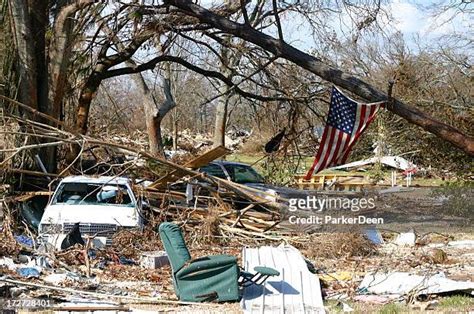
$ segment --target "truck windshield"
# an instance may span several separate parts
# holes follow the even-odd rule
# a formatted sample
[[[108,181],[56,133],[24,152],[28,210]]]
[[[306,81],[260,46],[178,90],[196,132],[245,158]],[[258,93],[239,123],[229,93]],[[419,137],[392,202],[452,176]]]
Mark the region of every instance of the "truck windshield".
[[[90,205],[105,205],[134,206],[134,203],[129,193],[128,189],[125,185],[121,185],[86,183],[78,183],[70,182],[68,183],[64,183],[60,185],[54,198],[52,204]]]
[[[232,164],[223,165],[231,177],[231,181],[242,184],[249,183],[264,183],[263,177],[259,174],[251,167],[246,165]]]

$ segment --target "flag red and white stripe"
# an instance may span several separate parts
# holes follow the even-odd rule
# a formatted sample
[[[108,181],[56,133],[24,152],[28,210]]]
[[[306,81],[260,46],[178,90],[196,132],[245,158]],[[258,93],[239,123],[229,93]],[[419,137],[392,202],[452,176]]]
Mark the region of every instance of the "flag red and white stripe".
[[[330,108],[327,121],[322,135],[319,148],[312,166],[304,179],[309,180],[313,174],[320,172],[324,169],[345,163],[353,146],[361,135],[367,128],[370,123],[374,120],[375,116],[383,102],[368,104],[358,103],[342,94],[337,88],[333,87],[331,98]]]

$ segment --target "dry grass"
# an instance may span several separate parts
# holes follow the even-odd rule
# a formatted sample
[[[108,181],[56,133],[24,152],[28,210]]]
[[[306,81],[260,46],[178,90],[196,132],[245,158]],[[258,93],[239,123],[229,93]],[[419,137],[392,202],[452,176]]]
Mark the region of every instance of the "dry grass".
[[[367,257],[376,254],[376,248],[373,243],[361,234],[355,232],[353,233],[332,233],[312,235],[306,243],[299,245],[297,245],[299,249],[303,251],[305,256],[313,260],[319,258],[344,258],[356,256],[361,257]]]
[[[9,210],[7,210],[7,204],[3,202],[4,210],[5,210],[3,218],[3,223],[1,227],[0,240],[0,256],[17,256],[19,253],[21,248],[19,244],[18,244],[13,236],[13,233],[11,228],[13,224],[11,216]]]
[[[129,258],[138,258],[142,252],[150,251],[163,250],[163,247],[158,233],[156,232],[150,227],[142,231],[138,230],[124,230],[117,232],[113,238],[113,242],[112,246],[108,249],[121,256]]]
[[[208,214],[204,218],[199,226],[195,227],[189,235],[192,239],[191,238],[193,244],[215,244],[220,242],[221,231],[220,228],[221,221],[219,215],[223,211],[216,205],[210,205],[208,208]]]
[[[261,154],[264,150],[263,148],[268,141],[271,137],[271,135],[267,138],[263,136],[252,136],[245,142],[239,150],[239,153],[248,154],[253,154],[257,153]]]

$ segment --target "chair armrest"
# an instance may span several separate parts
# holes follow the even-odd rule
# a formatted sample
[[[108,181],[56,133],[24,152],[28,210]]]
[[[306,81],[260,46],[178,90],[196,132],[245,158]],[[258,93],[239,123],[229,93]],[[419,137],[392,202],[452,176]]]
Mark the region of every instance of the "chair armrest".
[[[279,276],[280,274],[280,272],[270,267],[257,266],[253,269],[258,273],[264,276]]]
[[[233,264],[237,265],[237,259],[235,256],[227,255],[214,255],[212,256],[208,256],[199,258],[191,261],[190,264],[184,267],[177,272],[176,275],[177,278],[182,278],[190,274],[198,272],[204,272],[217,269],[216,268],[226,267]]]

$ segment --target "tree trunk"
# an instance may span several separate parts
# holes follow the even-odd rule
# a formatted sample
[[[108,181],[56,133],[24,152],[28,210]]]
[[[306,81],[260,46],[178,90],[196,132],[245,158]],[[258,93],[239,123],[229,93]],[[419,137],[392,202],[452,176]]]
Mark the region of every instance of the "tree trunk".
[[[139,73],[132,75],[138,87],[141,91],[143,96],[143,102],[145,114],[145,122],[149,139],[150,153],[156,156],[165,157],[161,128],[161,123],[168,112],[176,106],[171,92],[170,79],[170,67],[167,63],[164,77],[163,78],[163,89],[165,97],[165,101],[160,105],[156,101],[141,73]],[[129,64],[135,65],[135,63],[129,60]]]
[[[221,96],[218,103],[216,107],[215,118],[215,125],[214,132],[213,147],[225,146],[225,138],[228,107],[229,96],[227,92],[225,95]],[[226,92],[228,90],[228,86],[223,84],[219,89],[219,93],[223,93],[222,91]]]
[[[33,31],[32,36],[34,44],[34,48],[36,68],[36,78],[38,109],[42,112],[47,114],[51,113],[48,103],[48,73],[46,53],[46,30],[48,26],[48,2],[41,0],[29,0],[29,8],[31,24],[31,27]]]
[[[173,150],[176,151],[177,151],[178,147],[178,118],[176,113],[173,117]]]
[[[214,132],[213,147],[224,146],[225,148],[225,137],[227,120],[228,110],[228,104],[230,96],[229,93],[229,86],[223,83],[221,83],[218,90],[219,94],[223,94],[220,98],[216,107],[215,118],[215,125]],[[230,52],[228,48],[222,45],[221,54],[221,62],[220,69],[222,74],[227,77],[232,74],[229,68],[229,54]],[[230,40],[230,36],[226,36],[223,41],[227,42]]]
[[[147,132],[149,137],[150,151],[151,154],[158,157],[165,158],[164,146],[162,140],[161,124],[162,120],[158,117],[151,114],[147,114],[146,120],[147,124]]]
[[[76,128],[76,131],[82,134],[86,134],[88,129],[88,119],[89,115],[90,105],[93,99],[96,95],[99,87],[102,80],[102,74],[105,70],[103,64],[98,64],[87,79],[80,93],[77,110],[76,111],[76,120],[75,124]]]
[[[174,5],[188,14],[197,18],[202,22],[210,25],[222,31],[233,35],[250,42],[272,53],[288,60],[317,75],[323,79],[350,91],[364,99],[371,102],[387,100],[387,95],[360,79],[333,67],[329,66],[319,59],[301,51],[288,44],[256,30],[245,24],[236,23],[209,11],[189,1],[183,0],[166,0],[165,3]],[[389,106],[387,109],[412,123],[417,125],[454,145],[469,154],[474,156],[474,138],[468,136],[451,126],[436,120],[420,110],[412,106],[405,104],[399,100],[395,100],[393,106]]]
[[[48,98],[50,106],[50,115],[59,120],[61,113],[67,85],[67,72],[70,62],[74,40],[72,30],[73,32],[74,22],[73,17],[78,11],[94,3],[94,0],[82,0],[73,3],[62,8],[57,16],[54,24],[53,33],[49,50],[49,58],[50,62],[49,75],[49,89]]]
[[[9,5],[13,23],[12,24],[18,61],[16,65],[16,71],[18,75],[19,82],[18,89],[18,100],[34,109],[46,114],[50,115],[51,111],[48,101],[48,74],[46,52],[46,31],[48,24],[48,2],[37,0],[16,0],[14,1],[9,1]],[[56,147],[45,147],[38,150],[37,152],[47,171],[52,173],[56,171],[57,166],[56,157]],[[39,118],[40,122],[47,123],[49,122]],[[30,117],[36,120],[37,117]]]
[[[19,81],[18,90],[18,101],[29,106],[34,109],[38,110],[37,85],[35,51],[32,28],[28,12],[28,5],[26,0],[9,0],[9,6],[12,18],[12,23],[15,43],[18,60],[15,66]]]
[[[76,115],[75,127],[77,131],[82,134],[86,134],[88,127],[88,121],[91,102],[95,97],[101,82],[106,77],[105,75],[107,70],[116,65],[129,60],[140,46],[151,37],[151,33],[148,32],[137,35],[124,49],[120,49],[115,55],[107,55],[108,48],[110,48],[110,44],[104,44],[101,50],[97,61],[81,90],[80,93]]]
[[[48,82],[48,69],[46,53],[46,32],[48,25],[48,2],[41,0],[29,0],[31,24],[34,31],[33,35],[34,43],[36,67],[37,85],[37,93],[38,107],[39,111],[57,118],[54,114],[52,104],[48,100],[48,93],[49,89]],[[41,148],[38,153],[38,154],[48,173],[55,173],[57,169],[57,147],[55,146]],[[48,121],[44,120],[43,123],[51,123]],[[41,142],[47,142],[47,140]]]
[[[159,123],[157,126],[159,130],[159,142],[160,146],[159,146],[163,156],[165,156],[161,133],[161,123],[164,118],[176,105],[172,94],[171,79],[171,70],[170,63],[166,63],[165,68],[163,79],[163,91],[165,99],[161,105],[159,106],[156,119]]]
[[[143,107],[145,114],[145,122],[147,131],[150,153],[156,156],[165,157],[164,148],[161,131],[161,123],[164,116],[160,117],[159,114],[159,106],[154,96],[150,90],[142,74],[140,72],[132,75],[132,78],[140,91],[141,90]],[[115,46],[120,50],[125,50],[124,46],[120,41],[117,36],[112,36]],[[138,65],[131,59],[126,61],[126,64],[132,67],[136,67]],[[110,35],[112,35],[113,31],[107,28],[105,28]],[[173,106],[163,113],[165,115]],[[169,71],[169,64],[167,68]]]

